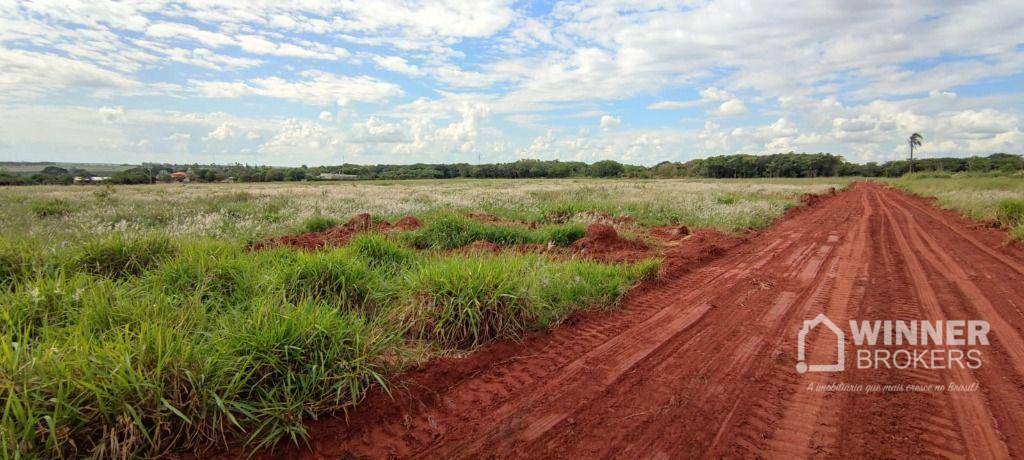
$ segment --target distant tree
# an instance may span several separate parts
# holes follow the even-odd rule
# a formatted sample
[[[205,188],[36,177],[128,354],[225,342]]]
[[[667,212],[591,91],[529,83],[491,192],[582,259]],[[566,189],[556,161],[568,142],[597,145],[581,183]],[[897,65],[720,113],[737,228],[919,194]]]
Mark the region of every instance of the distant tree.
[[[169,171],[165,170],[161,170],[157,175],[157,181],[166,183],[171,181],[171,175]]]
[[[910,173],[913,173],[913,169],[914,163],[913,155],[915,147],[920,147],[922,144],[923,138],[920,134],[915,132],[908,138],[908,142],[910,150],[910,160],[909,169]]]
[[[619,175],[624,169],[620,163],[612,160],[603,160],[594,163],[590,167],[590,175],[597,177],[614,177]]]

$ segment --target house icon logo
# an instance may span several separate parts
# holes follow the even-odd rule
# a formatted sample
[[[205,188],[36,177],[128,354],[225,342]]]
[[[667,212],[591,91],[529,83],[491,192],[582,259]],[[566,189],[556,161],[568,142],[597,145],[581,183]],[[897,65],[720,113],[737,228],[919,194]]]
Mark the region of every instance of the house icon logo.
[[[804,320],[803,325],[798,335],[797,350],[797,360],[796,369],[798,373],[802,374],[808,372],[840,372],[844,370],[845,360],[845,333],[824,314],[820,314],[811,320]],[[808,364],[806,361],[806,337],[811,330],[822,324],[826,326],[836,337],[836,343],[837,351],[835,364]]]

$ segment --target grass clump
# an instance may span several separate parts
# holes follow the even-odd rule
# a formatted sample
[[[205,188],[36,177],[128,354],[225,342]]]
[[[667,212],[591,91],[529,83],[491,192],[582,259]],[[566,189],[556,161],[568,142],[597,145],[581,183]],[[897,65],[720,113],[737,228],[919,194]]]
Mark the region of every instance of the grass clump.
[[[24,279],[43,263],[43,259],[37,246],[24,241],[12,241],[5,239],[0,239],[0,291],[9,289],[18,281]]]
[[[377,285],[376,275],[364,262],[353,257],[344,249],[330,251],[298,254],[292,263],[278,268],[278,284],[283,290],[286,299],[294,303],[299,303],[305,300],[318,300],[342,309],[364,307]]]
[[[1004,199],[998,203],[996,213],[997,220],[1003,225],[1007,227],[1015,227],[1024,225],[1024,199]]]
[[[414,259],[413,251],[389,239],[385,236],[377,233],[364,233],[354,236],[349,242],[347,248],[352,254],[364,260],[372,267],[377,268],[396,269],[410,264]]]
[[[299,227],[299,231],[302,233],[310,233],[326,231],[341,224],[339,220],[331,217],[318,215],[309,218],[302,222]]]
[[[243,304],[259,296],[262,285],[262,273],[257,260],[228,246],[213,244],[199,244],[183,248],[179,256],[165,262],[159,267],[149,272],[146,277],[149,286],[166,296],[178,301],[210,308],[218,308],[223,306]]]
[[[556,225],[535,229],[521,227],[486,224],[457,214],[446,213],[429,220],[425,227],[410,233],[408,239],[413,246],[420,249],[454,249],[476,241],[486,241],[500,245],[510,245],[531,243],[540,244],[551,242],[560,246],[566,246],[583,236],[585,232],[582,226],[574,224]]]
[[[129,276],[136,276],[174,255],[177,249],[176,245],[168,237],[161,235],[137,237],[124,237],[117,234],[106,238],[90,242],[80,247],[70,257],[67,262],[69,269],[112,278],[121,278]]]
[[[33,202],[30,206],[30,210],[32,214],[39,218],[56,217],[66,216],[72,214],[73,208],[70,202],[66,200],[58,198],[54,198]]]
[[[178,447],[210,445],[227,436],[238,436],[256,446],[268,445],[283,437],[297,438],[305,433],[301,421],[329,409],[347,408],[359,401],[369,385],[383,385],[379,356],[393,337],[377,333],[358,315],[343,313],[322,304],[306,303],[297,305],[267,303],[252,311],[223,316],[206,331],[149,323],[117,330],[98,341],[76,336],[31,347],[7,340],[0,342],[0,371],[7,377],[1,384],[6,399],[5,410],[0,416],[5,452],[50,458],[67,457],[123,458],[166,455]]]
[[[426,262],[408,278],[406,297],[410,301],[403,312],[403,318],[414,336],[431,340],[446,348],[469,349],[498,338],[517,338],[526,330],[546,327],[556,324],[571,314],[594,305],[613,306],[632,285],[656,271],[657,261],[631,265],[612,266],[580,261],[556,262],[532,255],[475,255],[434,259]]]
[[[397,334],[375,330],[362,316],[319,302],[305,301],[297,304],[265,305],[250,313],[226,316],[216,332],[216,356],[220,357],[222,370],[233,384],[231,395],[236,414],[249,419],[245,426],[248,440],[259,447],[284,437],[297,441],[306,434],[302,421],[325,411],[350,408],[357,404],[370,385],[386,386],[379,357],[398,338]]]

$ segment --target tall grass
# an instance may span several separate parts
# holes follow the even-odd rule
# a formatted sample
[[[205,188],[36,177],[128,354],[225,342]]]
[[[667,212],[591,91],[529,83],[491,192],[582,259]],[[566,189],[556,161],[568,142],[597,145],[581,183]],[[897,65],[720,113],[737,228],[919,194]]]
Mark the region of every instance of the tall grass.
[[[501,245],[509,245],[531,243],[540,244],[553,243],[559,246],[567,246],[585,235],[585,231],[580,224],[551,225],[536,229],[513,226],[486,224],[455,213],[441,213],[429,219],[427,224],[420,229],[412,232],[407,236],[408,241],[415,247],[423,249],[454,249],[476,241],[485,241]]]
[[[434,253],[419,254],[382,235],[368,234],[355,237],[349,247],[313,253],[280,249],[249,254],[242,244],[211,241],[169,242],[162,239],[108,239],[65,249],[43,264],[14,261],[10,286],[0,297],[0,390],[5,405],[0,417],[0,449],[8,456],[23,458],[144,457],[221,445],[225,439],[238,439],[253,447],[268,446],[284,438],[297,442],[306,435],[304,421],[323,413],[354,408],[369,388],[382,385],[425,345],[433,350],[467,349],[495,339],[517,337],[528,330],[549,326],[582,309],[613,306],[630,286],[651,273],[653,264],[607,266],[589,262],[557,262],[538,256],[450,256]]]
[[[524,331],[554,325],[573,313],[597,305],[607,308],[616,304],[629,287],[654,273],[659,264],[652,262],[616,267],[581,261],[551,262],[537,256],[525,255],[470,255],[429,260],[408,278],[402,318],[415,336],[432,340],[444,347],[468,349],[498,338],[518,338]]]
[[[1014,177],[998,177],[982,174],[967,174],[957,173],[948,178],[940,178],[929,176],[905,176],[899,179],[888,180],[889,183],[919,195],[937,197],[937,204],[945,208],[957,211],[972,219],[990,221],[996,221],[1008,230],[1012,239],[1024,242],[1024,225],[1018,217],[1021,204],[1024,200],[1024,180]]]

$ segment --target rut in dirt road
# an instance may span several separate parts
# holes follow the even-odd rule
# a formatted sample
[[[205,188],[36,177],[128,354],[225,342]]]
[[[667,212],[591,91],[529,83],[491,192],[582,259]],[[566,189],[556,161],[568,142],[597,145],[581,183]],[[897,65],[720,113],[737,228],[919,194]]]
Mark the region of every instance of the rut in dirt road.
[[[901,457],[914,455],[989,458],[1024,456],[1024,276],[1024,258],[1018,250],[999,247],[994,238],[918,198],[872,184],[861,184],[789,217],[703,267],[630,296],[620,312],[591,316],[517,344],[496,344],[464,360],[449,360],[412,374],[394,401],[377,394],[346,421],[338,419],[312,425],[310,449],[289,451],[289,455],[312,457],[389,457],[455,458],[506,457],[561,458],[807,457],[812,456]],[[857,368],[851,365],[839,373],[796,373],[796,336],[803,321],[823,313],[841,325],[851,319],[936,320],[967,319],[986,320],[992,327],[981,368],[917,369]],[[831,384],[978,385],[979,392],[816,392],[810,384]],[[819,362],[835,359],[835,337],[814,331],[807,339],[807,359]]]

